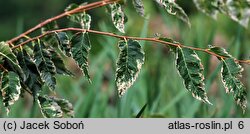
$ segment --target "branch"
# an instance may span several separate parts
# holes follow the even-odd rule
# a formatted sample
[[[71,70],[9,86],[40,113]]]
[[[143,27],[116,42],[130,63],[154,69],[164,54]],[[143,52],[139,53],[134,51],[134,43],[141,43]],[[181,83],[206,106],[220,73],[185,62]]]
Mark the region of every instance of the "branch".
[[[22,38],[37,30],[38,29],[39,29],[49,23],[57,20],[70,15],[84,11],[90,10],[93,9],[100,7],[116,2],[121,1],[119,0],[103,0],[101,1],[100,1],[89,4],[83,6],[79,6],[79,7],[74,9],[70,11],[65,12],[61,14],[46,20],[43,22],[39,24],[25,32],[14,38],[9,40],[9,41],[6,42],[11,45],[12,44]]]
[[[4,66],[0,64],[0,69],[4,71],[4,72],[8,72],[8,71]]]
[[[108,36],[122,39],[126,39],[141,40],[145,41],[156,42],[161,44],[173,46],[178,47],[187,48],[198,51],[204,52],[211,55],[215,56],[222,59],[224,59],[227,57],[221,56],[213,52],[209,51],[209,49],[205,49],[188,46],[183,45],[179,43],[165,42],[167,41],[160,40],[157,38],[147,38],[135,37],[127,36],[117,35],[113,33],[98,31],[93,30],[89,30],[77,28],[63,28],[65,29],[60,29],[46,32],[46,33],[40,35],[33,38],[27,40],[22,43],[21,43],[18,45],[11,48],[14,49],[15,49],[23,46],[30,42],[37,40],[47,35],[49,35],[58,32],[70,31],[81,32],[86,32],[93,33],[95,34]],[[249,64],[250,66],[250,60],[236,60],[238,59],[234,60],[240,63]]]

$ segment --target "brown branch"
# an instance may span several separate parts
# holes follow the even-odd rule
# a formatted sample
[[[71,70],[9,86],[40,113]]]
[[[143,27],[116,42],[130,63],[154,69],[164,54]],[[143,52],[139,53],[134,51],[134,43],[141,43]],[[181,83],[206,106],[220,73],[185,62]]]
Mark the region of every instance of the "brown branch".
[[[93,30],[89,30],[77,28],[63,28],[65,29],[61,29],[50,31],[49,31],[43,34],[33,38],[29,39],[22,43],[16,46],[12,47],[12,49],[15,49],[20,47],[23,46],[28,43],[39,39],[47,35],[49,35],[58,32],[70,31],[81,32],[87,32],[102,35],[118,38],[123,39],[143,40],[145,41],[156,42],[161,44],[173,46],[178,47],[187,48],[198,51],[201,51],[211,55],[215,56],[219,58],[225,59],[227,57],[221,56],[213,52],[209,51],[209,49],[205,49],[188,46],[183,45],[179,43],[175,43],[169,42],[164,41],[157,38],[147,38],[135,37],[127,36],[117,35],[113,33],[98,31]],[[240,63],[249,64],[250,66],[250,60],[235,60]]]
[[[0,64],[0,70],[1,68],[4,72],[8,72],[8,71],[4,66]]]
[[[110,4],[114,2],[121,1],[119,0],[104,0],[100,1],[88,4],[83,6],[79,6],[79,7],[74,9],[70,11],[65,12],[52,18],[48,19],[32,28],[16,37],[6,42],[11,45],[16,41],[17,41],[22,38],[37,30],[38,29],[39,29],[49,23],[57,20],[70,15],[73,14],[78,13],[80,12],[89,10],[94,9],[98,7],[100,7]]]

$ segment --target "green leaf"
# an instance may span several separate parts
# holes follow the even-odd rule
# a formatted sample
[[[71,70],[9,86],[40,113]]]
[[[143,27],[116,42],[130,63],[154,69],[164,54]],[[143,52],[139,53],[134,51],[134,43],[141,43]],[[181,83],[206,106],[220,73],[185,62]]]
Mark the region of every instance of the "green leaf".
[[[249,20],[250,16],[250,1],[248,0],[227,0],[226,4],[224,5],[226,5],[224,12],[233,20],[237,22],[246,28],[248,27]]]
[[[208,98],[205,91],[204,82],[203,70],[204,70],[202,63],[198,56],[192,49],[186,48],[182,48],[178,47],[176,53],[177,54],[176,65],[179,73],[182,78],[183,78],[186,89],[192,93],[193,97],[206,103],[212,104],[208,101]]]
[[[191,25],[188,17],[184,10],[176,3],[175,4],[175,0],[155,0],[159,5],[163,6],[168,13],[175,16],[180,19],[187,24],[188,24],[189,27],[191,27]]]
[[[70,41],[68,35],[64,32],[58,32],[60,33],[56,33],[56,36],[58,40],[59,44],[59,46],[61,50],[66,56],[71,57],[72,55],[70,45]]]
[[[86,12],[79,12],[81,13],[77,13],[69,15],[68,18],[73,22],[80,24],[83,29],[85,29],[89,30],[90,28],[91,21],[91,17],[88,13],[87,15]],[[74,4],[71,4],[67,7],[65,11],[69,11],[79,7],[79,5],[72,3]],[[84,3],[80,5],[84,5],[87,3]]]
[[[50,52],[52,56],[50,57],[52,57],[52,61],[54,64],[56,68],[56,72],[57,74],[66,75],[72,76],[72,74],[65,66],[64,62],[62,58],[58,53],[53,50],[49,50],[49,52]]]
[[[172,39],[164,37],[160,37],[159,40],[163,40],[162,41],[174,44],[178,45],[179,44],[180,46],[180,43],[176,41],[175,41]],[[168,45],[168,47],[169,47],[171,51],[176,52],[176,48],[178,47],[172,45]]]
[[[217,15],[221,8],[221,7],[223,4],[222,0],[194,0],[194,2],[197,8],[203,12],[204,13],[210,16],[215,19],[217,18]]]
[[[3,99],[3,103],[4,105],[7,109],[7,113],[9,112],[10,108],[10,106],[14,104],[19,98],[21,91],[21,86],[19,77],[15,72],[9,71],[11,72],[5,73],[3,74],[2,85],[1,90]]]
[[[144,53],[138,41],[134,40],[129,40],[127,41],[119,41],[118,45],[119,45],[120,52],[119,57],[117,62],[116,77],[116,82],[118,89],[120,97],[121,96],[125,93],[128,88],[131,87],[137,78],[139,73],[141,69],[141,67],[144,63]]]
[[[57,47],[58,45],[57,39],[55,35],[56,34],[49,34],[42,38],[42,40],[46,46],[50,46]],[[49,23],[41,28],[41,33],[43,34],[49,31],[53,31],[54,30],[59,29],[58,25],[56,21],[52,21],[54,22]]]
[[[76,34],[72,37],[71,41],[71,45],[72,49],[71,50],[73,55],[73,59],[75,60],[78,65],[82,70],[87,79],[91,82],[89,73],[88,68],[88,58],[89,52],[91,48],[91,44],[90,42],[88,33],[79,33],[81,34]]]
[[[115,4],[110,4],[111,12],[112,21],[114,25],[120,32],[125,33],[125,15],[124,13],[121,5],[117,3],[113,3]]]
[[[25,75],[22,69],[19,65],[19,63],[16,56],[12,51],[8,44],[4,42],[0,42],[0,58],[1,56],[7,59],[11,64],[10,66],[11,66],[13,70],[15,70],[22,79],[25,79]]]
[[[138,14],[139,12],[139,16],[140,14],[143,18],[145,15],[144,6],[142,0],[133,0],[132,3],[133,1],[133,5],[137,12]]]
[[[243,110],[245,111],[247,104],[247,96],[246,89],[242,83],[239,79],[243,70],[243,69],[239,64],[235,62],[233,58],[227,58],[229,59],[222,60],[222,64],[223,64],[221,72],[222,80],[223,83],[227,93],[233,93],[234,98],[238,105],[240,105]]]
[[[23,50],[18,53],[18,60],[20,64],[19,64],[22,68],[24,71],[26,75],[26,79],[24,80],[24,84],[31,90],[34,97],[35,98],[37,97],[35,97],[39,91],[41,91],[43,83],[41,77],[40,78],[40,73],[35,63],[31,57],[27,53],[25,50]]]
[[[55,118],[70,117],[74,117],[74,113],[72,104],[67,100],[63,99],[59,99],[54,97],[43,96],[39,96],[38,99],[38,103],[41,109],[41,111],[44,117],[49,118]]]
[[[53,90],[55,89],[56,81],[55,76],[56,72],[56,68],[53,62],[52,61],[52,56],[50,52],[46,49],[43,43],[44,42],[39,42],[39,43],[35,45],[34,50],[34,59],[36,64],[38,68],[41,73],[41,77],[45,82],[48,86],[50,88]]]
[[[70,118],[74,117],[74,109],[72,104],[67,100],[63,99],[59,99],[54,97],[53,100],[60,106],[62,111],[63,111],[64,117],[72,117]]]
[[[237,22],[243,26],[247,28],[248,26],[250,15],[250,1],[248,0],[194,0],[195,4],[196,4],[197,8],[208,15],[209,15],[216,19],[219,12],[224,14],[228,16],[233,20]]]
[[[209,47],[208,51],[212,52],[218,55],[218,56],[216,57],[219,58],[221,57],[217,57],[219,56],[224,56],[222,57],[227,58],[233,57],[223,48],[221,47],[214,47],[214,46],[210,48]]]

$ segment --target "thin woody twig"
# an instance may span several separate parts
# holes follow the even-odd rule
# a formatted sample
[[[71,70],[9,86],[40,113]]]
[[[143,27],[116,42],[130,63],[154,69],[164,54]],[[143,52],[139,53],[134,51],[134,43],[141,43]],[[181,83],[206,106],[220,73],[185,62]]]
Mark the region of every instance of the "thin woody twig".
[[[119,0],[104,0],[100,1],[92,3],[82,6],[81,6],[70,11],[65,12],[52,18],[48,19],[32,28],[16,37],[6,42],[11,45],[12,44],[16,41],[17,41],[22,38],[37,30],[38,29],[39,29],[49,23],[57,20],[70,15],[73,14],[78,13],[84,11],[90,10],[95,8],[104,6],[110,4],[114,2],[121,1]]]
[[[186,46],[179,43],[174,43],[161,40],[157,38],[145,38],[137,37],[127,36],[117,35],[113,33],[99,31],[93,30],[89,30],[77,28],[63,28],[65,29],[61,29],[50,31],[49,31],[43,34],[33,38],[27,40],[20,44],[16,46],[12,47],[12,49],[15,49],[20,47],[23,46],[28,43],[39,39],[47,35],[54,34],[52,33],[59,32],[69,31],[82,32],[87,32],[102,35],[118,38],[123,39],[143,40],[145,41],[156,42],[161,44],[173,46],[178,47],[187,48],[198,51],[201,51],[211,55],[215,56],[219,58],[225,59],[227,57],[222,56],[210,51],[207,49],[198,48],[189,46]],[[250,60],[235,60],[240,63],[249,64],[250,66]]]

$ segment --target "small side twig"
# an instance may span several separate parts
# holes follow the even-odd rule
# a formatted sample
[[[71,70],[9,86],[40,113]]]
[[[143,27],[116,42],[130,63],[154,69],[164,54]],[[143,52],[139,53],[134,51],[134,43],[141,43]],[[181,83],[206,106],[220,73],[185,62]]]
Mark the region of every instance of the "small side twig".
[[[43,22],[39,24],[25,32],[14,38],[9,40],[9,41],[6,42],[11,45],[15,42],[22,38],[39,29],[51,22],[55,21],[64,17],[68,16],[72,14],[78,13],[80,12],[89,10],[94,9],[98,7],[100,7],[116,2],[121,1],[119,0],[104,0],[100,1],[92,3],[82,6],[81,6],[70,11],[65,12],[61,14],[46,20]]]

